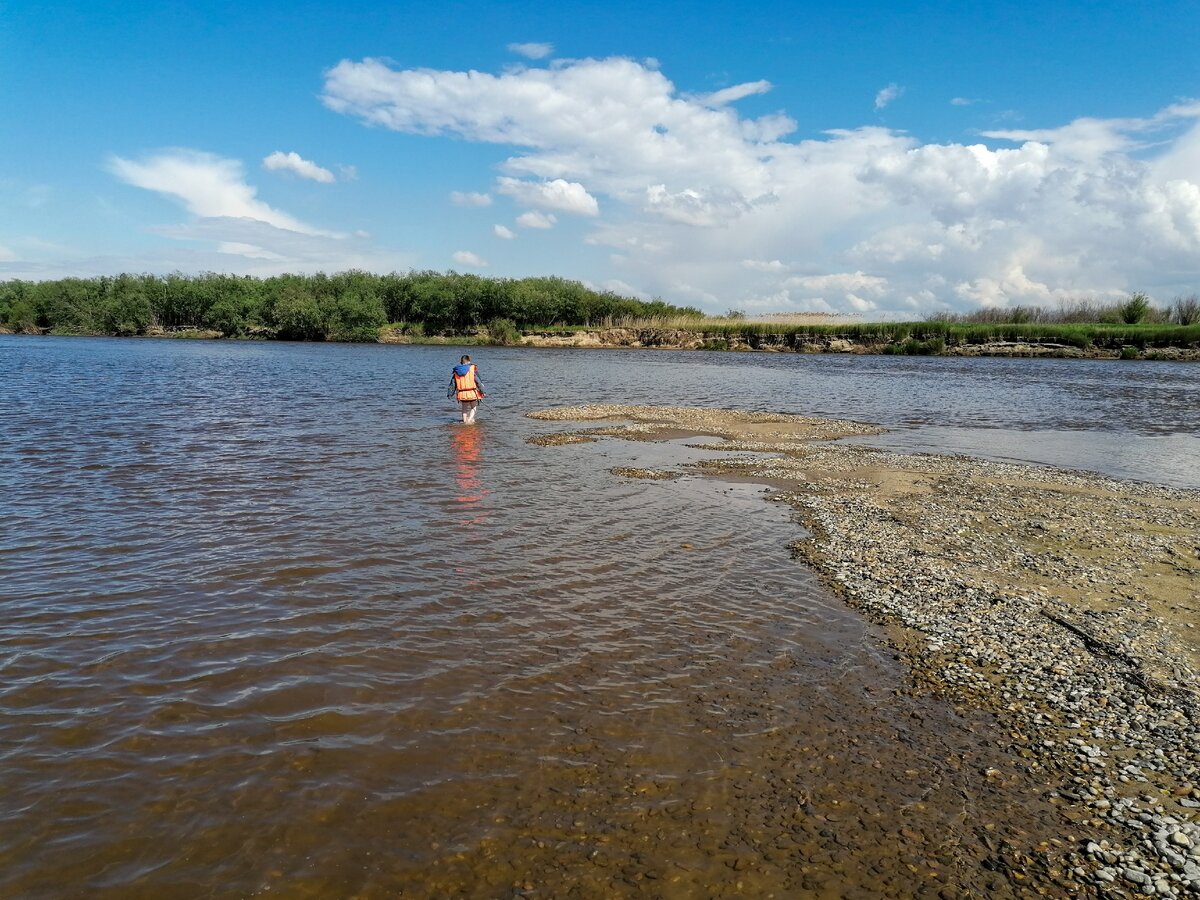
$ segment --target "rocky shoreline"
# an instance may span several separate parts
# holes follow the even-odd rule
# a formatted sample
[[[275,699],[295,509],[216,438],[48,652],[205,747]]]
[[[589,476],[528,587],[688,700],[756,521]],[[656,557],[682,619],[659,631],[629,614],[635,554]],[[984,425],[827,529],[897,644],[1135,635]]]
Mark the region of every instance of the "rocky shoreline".
[[[527,331],[522,334],[520,346],[559,348],[609,348],[680,350],[711,350],[745,352],[778,352],[876,355],[908,352],[906,341],[886,341],[864,342],[848,337],[771,334],[708,332],[679,329],[649,328],[610,328],[570,332],[550,331]],[[1023,341],[993,341],[979,344],[949,344],[938,349],[926,347],[920,350],[921,355],[972,357],[1033,357],[1087,359],[1140,359],[1164,361],[1200,361],[1200,347],[1079,347],[1063,343]]]
[[[604,437],[649,440],[686,433],[723,439],[701,445],[744,455],[693,465],[704,472],[772,484],[771,500],[792,504],[810,534],[793,547],[852,605],[895,630],[895,645],[909,665],[916,686],[962,705],[993,711],[1004,725],[1006,745],[1029,771],[1049,776],[1056,787],[1049,796],[1071,828],[1044,871],[1059,873],[1034,889],[1052,894],[1200,896],[1200,545],[1200,492],[1120,481],[1086,473],[952,456],[895,453],[828,442],[846,435],[879,433],[874,426],[796,416],[660,407],[584,406],[530,414],[543,421],[613,420],[613,424],[535,437],[539,444],[564,444]],[[1003,781],[1007,774],[989,768],[978,778]],[[625,477],[664,476],[630,470]]]
[[[849,337],[808,336],[802,341],[797,335],[709,332],[678,329],[618,328],[572,331],[524,331],[517,342],[499,345],[541,348],[692,350],[747,352],[775,352],[808,354],[907,355],[974,357],[1052,358],[1200,362],[1200,346],[1162,346],[1082,347],[1047,341],[995,341],[934,347],[905,340],[862,342]],[[474,345],[494,343],[486,332],[453,336],[414,336],[391,326],[380,327],[376,343],[408,345]],[[258,326],[246,335],[233,339],[214,329],[188,328],[169,330],[153,326],[145,334],[122,336],[173,339],[275,340],[275,330]],[[21,332],[33,336],[47,333],[39,328]],[[0,324],[0,335],[14,335],[13,330]]]

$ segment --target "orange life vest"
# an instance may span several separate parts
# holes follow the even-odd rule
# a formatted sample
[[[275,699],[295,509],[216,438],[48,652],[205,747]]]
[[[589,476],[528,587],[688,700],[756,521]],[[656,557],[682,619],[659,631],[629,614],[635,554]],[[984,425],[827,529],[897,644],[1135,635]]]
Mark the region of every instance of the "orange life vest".
[[[464,402],[479,400],[483,395],[477,386],[475,376],[476,366],[472,363],[465,375],[453,374],[457,400]]]

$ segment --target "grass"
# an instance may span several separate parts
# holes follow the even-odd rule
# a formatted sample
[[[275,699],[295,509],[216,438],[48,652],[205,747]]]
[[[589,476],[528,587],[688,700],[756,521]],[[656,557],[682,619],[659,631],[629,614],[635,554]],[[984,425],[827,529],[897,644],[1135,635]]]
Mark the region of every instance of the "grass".
[[[812,324],[715,318],[629,320],[617,327],[687,330],[723,338],[740,337],[746,339],[781,336],[790,346],[824,339],[848,339],[861,344],[901,344],[912,342],[925,347],[902,352],[938,353],[948,345],[1018,342],[1060,344],[1084,349],[1091,348],[1119,349],[1125,345],[1139,348],[1172,346],[1182,347],[1200,344],[1200,325],[1139,324],[1135,325],[1022,323],[1018,324],[961,323],[935,321],[907,322],[855,322]],[[555,326],[539,330],[562,333],[596,330],[597,326]]]

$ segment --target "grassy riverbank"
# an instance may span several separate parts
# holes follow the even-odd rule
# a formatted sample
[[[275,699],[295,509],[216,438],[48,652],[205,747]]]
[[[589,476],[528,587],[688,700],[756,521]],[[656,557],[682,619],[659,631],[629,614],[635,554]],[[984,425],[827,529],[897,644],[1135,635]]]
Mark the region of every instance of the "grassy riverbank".
[[[384,275],[350,272],[333,275],[286,275],[263,279],[210,274],[191,277],[136,275],[38,282],[0,281],[0,331],[28,334],[93,335],[457,344],[874,353],[924,355],[1041,355],[1179,359],[1200,359],[1200,311],[1195,298],[1179,298],[1171,309],[1156,309],[1139,293],[1123,303],[1101,306],[1081,302],[1053,312],[1039,309],[985,310],[922,321],[863,322],[858,317],[800,313],[749,319],[734,309],[726,316],[708,316],[693,308],[625,297],[559,278],[491,279],[455,273],[418,272]]]

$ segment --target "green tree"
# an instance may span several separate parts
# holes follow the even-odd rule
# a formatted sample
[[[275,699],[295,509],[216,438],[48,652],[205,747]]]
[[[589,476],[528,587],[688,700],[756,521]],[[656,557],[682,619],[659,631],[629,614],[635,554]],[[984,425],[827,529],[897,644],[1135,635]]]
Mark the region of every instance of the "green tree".
[[[273,305],[273,323],[281,338],[295,340],[324,340],[326,336],[326,323],[317,299],[306,291],[298,290],[294,285],[287,285],[277,296]]]

